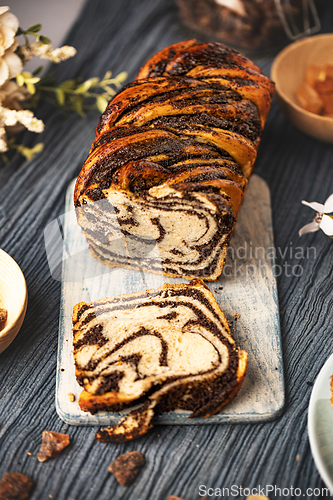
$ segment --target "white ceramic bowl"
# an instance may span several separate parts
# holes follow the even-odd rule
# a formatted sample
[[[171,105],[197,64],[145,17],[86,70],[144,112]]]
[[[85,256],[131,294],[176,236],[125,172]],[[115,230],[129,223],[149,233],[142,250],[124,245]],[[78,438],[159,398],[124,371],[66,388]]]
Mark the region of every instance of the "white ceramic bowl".
[[[271,78],[276,84],[275,96],[281,109],[294,125],[307,134],[323,141],[329,142],[333,142],[333,118],[321,116],[304,110],[299,104],[296,95],[296,90],[305,80],[306,69],[309,64],[323,65],[328,64],[333,64],[333,34],[321,34],[303,39],[290,44],[277,55],[273,63],[271,71]]]
[[[7,320],[0,330],[0,353],[4,351],[14,339],[18,332],[23,322],[25,316],[27,305],[27,289],[24,276],[18,264],[7,253],[0,249],[0,308],[8,310],[8,315]]]
[[[333,496],[333,406],[331,400],[332,394],[330,385],[333,374],[333,353],[325,363],[320,372],[315,382],[311,395],[308,412],[308,431],[311,450],[316,466],[323,480],[330,490]]]

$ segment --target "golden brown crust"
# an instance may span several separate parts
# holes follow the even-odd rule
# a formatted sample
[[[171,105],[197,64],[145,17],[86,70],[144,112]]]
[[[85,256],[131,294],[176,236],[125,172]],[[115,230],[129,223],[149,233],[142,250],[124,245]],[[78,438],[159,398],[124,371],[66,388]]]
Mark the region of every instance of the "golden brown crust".
[[[122,193],[122,205],[116,207],[116,213],[122,212],[122,206],[130,205],[127,220],[133,226],[125,228],[126,238],[149,238],[153,232],[142,234],[135,228],[140,223],[130,214],[139,212],[144,204],[151,213],[150,226],[157,223],[160,230],[159,252],[162,248],[163,235],[168,234],[170,225],[163,226],[152,207],[172,206],[179,200],[179,207],[186,202],[195,204],[193,193],[197,193],[215,207],[217,229],[211,239],[211,258],[205,268],[199,255],[194,261],[204,279],[215,280],[220,276],[224,264],[225,248],[230,239],[256,157],[262,131],[267,117],[274,88],[273,82],[263,74],[259,67],[237,51],[218,43],[197,43],[193,39],[165,48],[150,59],[141,69],[136,80],[116,95],[101,116],[90,152],[77,180],[74,194],[75,206],[79,207],[105,198],[121,200],[118,193]],[[100,261],[112,266],[136,268],[128,256],[114,257],[118,250],[97,239],[95,245],[92,234],[98,233],[78,210],[77,218],[88,240],[92,252]],[[180,270],[177,259],[167,249],[159,270],[165,275],[192,278],[197,271]],[[187,257],[192,251],[188,246],[185,252],[180,246],[172,250],[178,255],[184,255],[184,264],[188,264]],[[104,240],[109,242],[109,236],[105,233]],[[156,272],[153,264],[148,270]],[[220,252],[220,262],[215,256]],[[217,234],[221,235],[217,244]]]
[[[157,53],[144,64],[137,75],[137,79],[147,78],[151,76],[158,76],[160,73],[165,74],[178,74],[183,71],[184,67],[189,60],[191,65],[195,59],[197,64],[208,59],[211,64],[228,65],[233,65],[245,67],[261,72],[260,68],[248,58],[231,48],[219,43],[206,43],[198,44],[194,38],[187,41],[178,43],[165,48]],[[214,62],[209,57],[213,52]],[[168,62],[164,66],[160,62]],[[217,49],[219,50],[219,54],[215,55]]]

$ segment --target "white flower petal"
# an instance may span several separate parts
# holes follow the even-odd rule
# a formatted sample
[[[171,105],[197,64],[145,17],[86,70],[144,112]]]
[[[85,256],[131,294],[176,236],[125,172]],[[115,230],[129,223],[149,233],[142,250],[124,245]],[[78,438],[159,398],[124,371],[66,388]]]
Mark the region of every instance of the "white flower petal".
[[[8,49],[15,41],[15,31],[11,28],[7,26],[3,25],[0,25],[0,32],[2,40],[2,44],[4,48],[4,49]]]
[[[329,196],[324,205],[324,213],[332,213],[333,211],[333,194]]]
[[[13,78],[20,74],[23,68],[22,60],[20,58],[17,54],[13,53],[6,53],[3,58],[6,62],[8,66],[9,70],[9,78]]]
[[[18,41],[15,39],[13,44],[6,50],[6,54],[7,53],[15,52],[15,51],[19,45]]]
[[[310,203],[304,200],[302,200],[302,204],[308,206],[317,212],[322,213],[323,213],[324,207],[324,205],[316,202],[310,202]]]
[[[314,232],[319,230],[319,225],[317,222],[313,221],[311,223],[307,224],[300,229],[299,232],[299,236],[302,236],[310,232]]]
[[[8,79],[9,75],[9,69],[7,64],[5,60],[4,59],[0,59],[0,85],[1,85]]]
[[[322,221],[320,223],[320,229],[322,229],[325,234],[329,236],[333,236],[333,218],[327,215],[323,215]]]
[[[1,22],[1,15],[8,11],[9,11],[9,6],[1,6],[0,9],[0,24]]]
[[[19,27],[19,22],[18,18],[12,13],[7,11],[4,14],[3,12],[0,18],[0,24],[8,26],[10,28],[16,33]]]

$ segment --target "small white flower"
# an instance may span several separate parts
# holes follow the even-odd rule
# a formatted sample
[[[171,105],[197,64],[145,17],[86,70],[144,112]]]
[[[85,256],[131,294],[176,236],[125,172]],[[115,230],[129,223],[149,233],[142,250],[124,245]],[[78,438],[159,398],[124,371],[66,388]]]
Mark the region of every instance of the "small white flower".
[[[60,62],[72,57],[76,55],[76,50],[74,47],[65,45],[59,48],[52,50],[52,51],[50,55],[50,60],[55,63],[60,63]]]
[[[316,214],[312,222],[302,227],[299,231],[299,237],[307,233],[312,232],[318,231],[320,228],[327,236],[333,237],[333,193],[326,201],[324,205],[316,202],[307,202],[303,200],[302,203],[316,211]]]
[[[18,43],[15,37],[19,24],[17,17],[13,14],[9,12],[9,7],[0,7],[0,85],[4,84],[9,79],[16,77],[22,70],[23,65],[19,56],[14,52],[18,46]]]
[[[23,56],[25,61],[30,60],[33,56],[37,56],[42,59],[50,61],[54,63],[58,63],[76,55],[76,50],[74,47],[65,45],[59,48],[53,49],[52,44],[44,44],[40,42],[34,42],[26,46],[20,47],[20,52]]]
[[[42,120],[38,120],[34,115],[32,111],[28,110],[20,110],[18,111],[9,109],[4,107],[0,107],[0,125],[2,126],[9,127],[14,126],[18,123],[22,124],[25,127],[30,131],[37,133],[43,132],[44,128],[44,124]]]

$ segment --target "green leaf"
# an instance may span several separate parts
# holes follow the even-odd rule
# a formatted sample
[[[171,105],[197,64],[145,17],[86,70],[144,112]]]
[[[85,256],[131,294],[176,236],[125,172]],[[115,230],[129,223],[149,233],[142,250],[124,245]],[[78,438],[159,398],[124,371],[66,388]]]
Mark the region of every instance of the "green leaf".
[[[74,111],[75,111],[82,117],[86,116],[85,115],[83,109],[82,101],[80,97],[78,95],[76,98],[72,100],[73,106]]]
[[[40,152],[44,149],[44,144],[40,142],[41,143],[37,143],[32,149],[33,153],[36,154]]]
[[[30,148],[23,145],[19,145],[15,146],[18,152],[23,156],[29,161],[30,160],[37,154],[42,151],[44,147],[44,143],[38,143],[32,148]]]
[[[124,71],[117,75],[115,79],[120,82],[122,82],[126,80],[127,76],[127,72]]]
[[[33,25],[29,27],[26,31],[27,32],[37,33],[42,27],[43,26],[39,23],[34,25]]]
[[[107,80],[110,79],[111,75],[112,77],[112,73],[111,71],[107,71],[104,76],[103,80]]]
[[[102,113],[104,112],[108,104],[108,102],[106,98],[100,95],[96,98],[96,105],[99,111]]]
[[[60,88],[56,88],[55,91],[56,96],[58,104],[61,106],[63,106],[65,102],[65,92]]]
[[[36,75],[40,74],[43,69],[43,66],[42,65],[40,66],[35,70],[33,71],[32,75],[36,76]]]
[[[116,92],[113,88],[106,85],[102,87],[105,91],[110,97],[114,95]]]
[[[97,82],[99,81],[98,78],[92,78],[87,80],[80,85],[79,85],[75,91],[75,93],[80,94],[84,94],[90,89],[92,85],[96,84],[96,80]]]
[[[51,40],[48,37],[41,35],[39,39],[39,41],[43,44],[51,44]]]
[[[16,37],[17,36],[24,34],[26,32],[20,27],[19,27],[16,33]]]
[[[76,81],[74,80],[67,80],[63,82],[59,85],[59,88],[63,89],[64,91],[68,90],[72,90],[74,89],[76,85]]]

